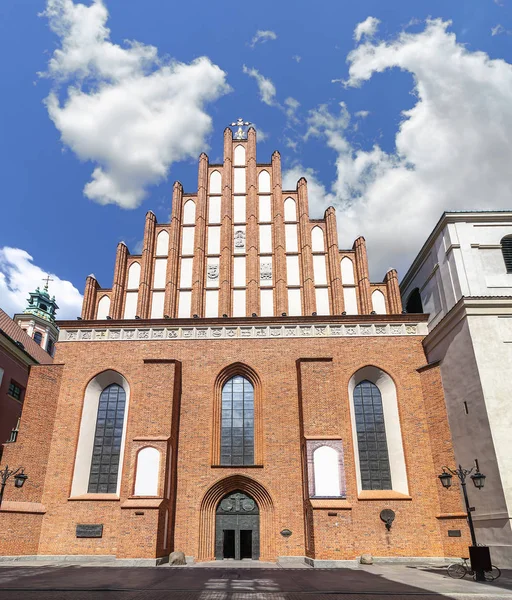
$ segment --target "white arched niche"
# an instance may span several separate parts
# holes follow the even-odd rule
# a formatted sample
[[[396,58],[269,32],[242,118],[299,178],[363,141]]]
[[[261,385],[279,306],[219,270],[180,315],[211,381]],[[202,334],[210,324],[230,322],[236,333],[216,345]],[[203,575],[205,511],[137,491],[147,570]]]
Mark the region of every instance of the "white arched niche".
[[[342,285],[351,285],[355,284],[354,273],[354,268],[353,263],[351,259],[345,256],[341,261],[341,265]]]
[[[375,290],[372,294],[372,303],[373,309],[376,314],[386,314],[386,306],[384,294],[379,290]]]
[[[340,488],[339,459],[338,452],[333,448],[326,446],[321,446],[315,450],[313,454],[314,476],[314,483],[315,497],[340,497]]]
[[[221,194],[222,183],[222,179],[220,171],[215,170],[210,174],[210,178],[209,193],[212,194]]]
[[[358,493],[362,490],[361,481],[359,455],[353,398],[353,393],[356,386],[363,381],[367,380],[376,385],[381,393],[389,460],[390,464],[392,490],[407,495],[409,493],[398,406],[395,383],[387,373],[374,366],[366,366],[357,371],[351,378],[349,382],[349,389],[351,420],[352,426]]]
[[[81,420],[71,490],[71,497],[87,494],[92,458],[99,401],[102,391],[111,384],[118,384],[125,390],[126,400],[119,463],[116,495],[119,496],[122,474],[128,412],[130,397],[130,387],[126,379],[119,372],[112,370],[106,370],[91,379],[85,390]]]
[[[312,252],[325,252],[324,239],[324,235],[323,231],[319,226],[315,226],[312,230],[311,234],[312,244]]]
[[[128,278],[127,289],[138,289],[139,287],[141,268],[139,262],[135,262],[130,265],[128,272]]]
[[[191,198],[184,204],[183,213],[183,224],[195,224],[195,210],[196,208],[195,203]]]
[[[97,314],[96,319],[100,320],[105,319],[106,319],[109,314],[110,306],[110,299],[108,296],[104,295],[100,300],[98,304]]]
[[[246,162],[246,153],[245,149],[243,145],[240,144],[234,148],[234,166],[245,166]]]
[[[160,453],[155,447],[145,447],[138,452],[137,459],[136,475],[134,493],[135,496],[158,496],[160,461]]]
[[[290,222],[297,222],[297,216],[296,203],[294,199],[288,196],[284,203],[284,209],[285,221]]]
[[[271,189],[270,188],[270,174],[265,170],[264,170],[259,173],[258,180],[258,191],[261,193],[270,193]]]
[[[166,230],[162,230],[157,236],[156,249],[156,256],[168,256],[169,239],[169,235]]]

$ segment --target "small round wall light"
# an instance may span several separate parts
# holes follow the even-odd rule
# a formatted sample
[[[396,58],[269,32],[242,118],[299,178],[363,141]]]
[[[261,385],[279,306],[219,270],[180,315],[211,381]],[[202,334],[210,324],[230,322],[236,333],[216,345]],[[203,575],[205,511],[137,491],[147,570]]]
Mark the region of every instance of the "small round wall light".
[[[282,529],[280,533],[283,537],[287,538],[291,536],[292,535],[292,531],[288,529]]]

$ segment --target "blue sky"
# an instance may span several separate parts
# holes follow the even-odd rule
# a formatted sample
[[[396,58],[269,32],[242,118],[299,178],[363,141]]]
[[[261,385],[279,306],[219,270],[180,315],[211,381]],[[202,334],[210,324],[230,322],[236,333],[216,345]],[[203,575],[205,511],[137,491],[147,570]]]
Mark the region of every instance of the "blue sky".
[[[133,253],[142,238],[145,211],[152,209],[161,223],[170,220],[172,182],[178,178],[187,190],[196,190],[197,156],[205,148],[212,162],[221,159],[223,127],[240,116],[255,123],[259,133],[258,160],[267,163],[274,148],[281,152],[286,181],[291,185],[304,173],[310,184],[310,213],[317,218],[330,203],[337,209],[341,247],[350,247],[357,235],[365,235],[369,247],[372,278],[380,281],[388,267],[396,267],[402,276],[443,210],[511,208],[512,112],[512,0],[376,1],[327,1],[261,2],[180,3],[163,0],[82,0],[4,0],[0,6],[1,95],[0,100],[2,193],[0,227],[0,305],[10,313],[22,308],[27,292],[45,272],[52,272],[61,318],[76,316],[86,275],[93,272],[104,287],[110,287],[116,243],[124,239]]]

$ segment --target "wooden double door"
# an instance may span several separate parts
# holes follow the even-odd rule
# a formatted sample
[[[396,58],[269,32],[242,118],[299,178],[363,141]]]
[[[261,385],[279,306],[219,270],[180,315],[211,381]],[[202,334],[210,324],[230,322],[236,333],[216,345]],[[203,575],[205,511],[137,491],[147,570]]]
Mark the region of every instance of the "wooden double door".
[[[215,555],[216,560],[231,559],[239,560],[248,559],[259,560],[259,548],[260,544],[259,533],[259,511],[258,506],[254,499],[243,493],[238,491],[229,494],[222,499],[217,508],[216,517]]]

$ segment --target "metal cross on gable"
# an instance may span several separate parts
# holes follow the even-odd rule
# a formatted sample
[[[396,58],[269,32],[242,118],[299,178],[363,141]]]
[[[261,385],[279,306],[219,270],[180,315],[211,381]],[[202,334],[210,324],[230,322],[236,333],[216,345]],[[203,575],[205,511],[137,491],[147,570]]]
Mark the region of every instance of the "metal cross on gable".
[[[44,290],[47,291],[48,291],[48,285],[50,281],[54,281],[53,278],[52,280],[48,274],[46,278],[43,278],[43,280],[45,283]]]
[[[235,122],[231,123],[232,128],[233,127],[238,127],[238,128],[234,135],[234,139],[236,139],[241,140],[246,138],[246,136],[244,132],[243,127],[249,127],[251,124],[251,122],[246,122],[241,118],[237,118],[239,119]]]

